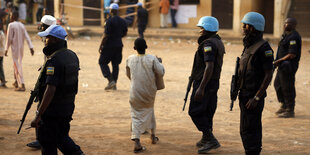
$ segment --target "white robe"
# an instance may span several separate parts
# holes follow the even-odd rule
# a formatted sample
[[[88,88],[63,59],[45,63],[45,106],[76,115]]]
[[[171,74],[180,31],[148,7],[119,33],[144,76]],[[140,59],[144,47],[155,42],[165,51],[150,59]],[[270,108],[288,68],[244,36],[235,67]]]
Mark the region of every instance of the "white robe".
[[[129,102],[131,106],[132,128],[132,139],[140,138],[140,134],[149,129],[152,129],[152,133],[155,134],[156,124],[154,112],[154,103],[157,90],[158,89],[156,83],[156,78],[163,78],[165,72],[163,65],[159,62],[155,56],[146,54],[148,55],[131,55],[127,60],[127,76],[131,79],[130,96]]]
[[[3,57],[4,56],[5,46],[5,35],[3,31],[1,29],[0,31],[0,57]]]
[[[21,22],[16,21],[9,23],[8,27],[5,50],[9,50],[7,49],[11,46],[13,62],[14,71],[14,75],[19,85],[24,83],[22,65],[22,61],[24,49],[24,41],[26,38],[29,48],[33,48],[30,38],[24,26]]]

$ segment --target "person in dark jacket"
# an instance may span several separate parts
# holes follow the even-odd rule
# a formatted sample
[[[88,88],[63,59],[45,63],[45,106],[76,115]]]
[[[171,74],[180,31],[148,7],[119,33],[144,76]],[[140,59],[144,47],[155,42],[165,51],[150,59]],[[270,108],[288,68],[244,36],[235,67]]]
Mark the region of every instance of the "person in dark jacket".
[[[199,148],[198,153],[203,154],[208,152],[213,149],[220,147],[220,144],[213,134],[213,117],[215,113],[217,105],[217,94],[219,87],[219,82],[225,49],[222,41],[220,37],[216,34],[219,28],[219,24],[217,19],[213,17],[209,16],[205,16],[200,19],[197,25],[200,29],[200,36],[198,40],[199,45],[194,58],[194,62],[191,75],[190,77],[193,81],[193,89],[192,94],[190,99],[189,114],[193,122],[196,126],[198,130],[202,132],[202,136],[201,140],[197,142],[196,146]]]
[[[75,106],[75,97],[78,91],[78,82],[79,60],[76,54],[67,48],[67,44],[65,38],[67,35],[66,31],[59,25],[53,25],[44,31],[37,34],[41,37],[46,37],[47,41],[47,46],[43,49],[43,53],[48,57],[43,67],[38,80],[40,82],[38,99],[40,103],[40,105],[36,113],[35,119],[31,122],[31,126],[38,128],[38,139],[42,147],[41,151],[43,155],[57,155],[57,148],[64,154],[79,155],[83,155],[83,153],[78,145],[75,144],[73,140],[69,136],[70,124]]]
[[[103,76],[108,79],[109,83],[108,84],[105,88],[105,90],[116,90],[116,86],[118,78],[119,70],[119,64],[121,63],[122,59],[122,50],[123,48],[122,37],[126,36],[127,34],[128,29],[125,20],[118,16],[118,8],[119,8],[118,4],[114,3],[113,2],[110,6],[112,16],[106,21],[105,26],[105,30],[104,35],[99,48],[100,57],[99,59],[99,63]],[[108,65],[111,61],[112,65],[112,74]]]
[[[240,133],[246,155],[259,155],[261,151],[262,143],[262,124],[261,119],[264,106],[264,99],[267,95],[266,90],[271,81],[272,77],[273,69],[273,51],[268,42],[263,39],[263,33],[265,24],[265,20],[263,16],[256,12],[248,12],[242,19],[244,36],[243,41],[244,48],[240,60],[238,74],[239,78],[238,83],[240,91],[239,94],[240,120]]]
[[[56,24],[56,20],[53,16],[47,15],[46,15],[42,17],[40,26],[40,30],[41,32],[46,30],[49,26]],[[35,141],[28,143],[27,146],[33,148],[37,149],[41,149],[41,146],[38,140],[35,140]],[[46,41],[45,37],[42,37],[42,41],[44,42],[44,46],[46,46],[46,42],[44,41]],[[35,133],[36,133],[36,137],[37,137],[38,137],[38,133],[36,128]],[[46,56],[44,56],[44,61],[46,61]],[[38,106],[36,107],[39,107],[39,103]],[[39,138],[37,138],[35,138],[37,139]]]
[[[296,116],[294,110],[295,108],[295,99],[296,95],[295,84],[295,75],[298,69],[301,52],[301,46],[302,42],[301,37],[295,28],[296,28],[297,23],[296,19],[292,18],[286,18],[284,28],[284,33],[278,47],[278,49],[275,62],[274,61],[274,66],[278,68],[277,71],[276,77],[274,82],[274,86],[276,91],[278,100],[281,104],[280,109],[276,113],[279,117],[288,118]]]
[[[144,34],[143,34],[146,28],[148,21],[148,12],[144,7],[143,9],[143,5],[140,1],[139,3],[137,3],[138,8],[136,21],[134,22],[133,27],[134,28],[136,27],[136,23],[138,23],[138,33],[140,38],[144,38]]]

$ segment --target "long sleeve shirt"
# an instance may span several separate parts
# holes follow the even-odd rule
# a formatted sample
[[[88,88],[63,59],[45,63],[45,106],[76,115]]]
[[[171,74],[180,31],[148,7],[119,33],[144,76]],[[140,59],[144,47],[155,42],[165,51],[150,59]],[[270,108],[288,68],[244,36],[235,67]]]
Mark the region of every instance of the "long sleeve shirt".
[[[25,38],[28,44],[29,48],[33,48],[33,46],[29,36],[24,26],[21,22],[14,21],[8,25],[8,29],[7,33],[6,44],[5,50],[8,50],[9,47],[12,46],[12,51],[14,51],[19,50],[24,48],[24,42]]]

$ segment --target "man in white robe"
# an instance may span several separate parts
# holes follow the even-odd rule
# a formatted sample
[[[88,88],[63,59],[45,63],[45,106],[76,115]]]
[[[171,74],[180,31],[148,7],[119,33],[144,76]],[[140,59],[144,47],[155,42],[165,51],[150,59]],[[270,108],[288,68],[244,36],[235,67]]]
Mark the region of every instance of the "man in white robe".
[[[145,54],[145,50],[147,47],[145,40],[141,38],[135,40],[134,50],[137,50],[138,54],[129,56],[127,60],[126,71],[128,77],[131,81],[130,93],[130,97],[129,101],[131,106],[132,128],[132,133],[131,140],[135,141],[134,152],[137,153],[145,150],[145,147],[141,146],[140,141],[140,135],[146,131],[146,130],[151,129],[151,136],[152,144],[156,144],[159,139],[155,136],[156,128],[156,124],[154,112],[154,103],[157,90],[164,89],[163,79],[164,73],[164,66],[160,63],[161,59],[149,54]]]
[[[11,16],[11,22],[8,26],[7,36],[6,40],[5,55],[6,57],[8,54],[8,49],[11,45],[12,56],[13,60],[14,74],[15,81],[13,85],[16,89],[14,90],[19,91],[25,91],[24,78],[23,79],[22,61],[24,49],[24,40],[26,39],[27,42],[32,56],[34,53],[33,46],[31,42],[30,38],[23,24],[22,23],[17,21],[19,16],[18,12],[14,11]]]

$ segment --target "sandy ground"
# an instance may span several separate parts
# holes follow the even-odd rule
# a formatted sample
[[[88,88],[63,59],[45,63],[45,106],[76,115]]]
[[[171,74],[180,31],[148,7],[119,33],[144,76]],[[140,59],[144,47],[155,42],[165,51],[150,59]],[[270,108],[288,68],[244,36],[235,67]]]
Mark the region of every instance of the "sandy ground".
[[[125,60],[131,54],[135,54],[133,47],[134,38],[124,38],[123,62],[120,67],[118,90],[110,92],[104,91],[107,82],[102,76],[98,62],[99,55],[97,50],[100,42],[100,37],[82,37],[68,42],[69,48],[76,52],[80,59],[81,67],[79,82],[79,92],[76,98],[76,107],[71,126],[70,135],[86,154],[96,155],[109,154],[132,154],[133,143],[130,139],[130,106],[128,102],[130,83],[125,74]],[[182,112],[183,100],[196,46],[195,40],[161,39],[155,39],[149,38],[147,41],[149,46],[148,53],[162,57],[166,71],[165,80],[166,88],[157,93],[155,107],[155,112],[157,123],[157,134],[160,139],[158,144],[152,145],[148,134],[142,136],[141,141],[147,149],[143,154],[167,154],[171,155],[178,154],[197,154],[196,142],[200,139],[201,135],[197,130],[187,113],[188,104],[185,111]],[[274,113],[279,107],[277,101],[273,84],[268,89],[268,96],[265,101],[265,108],[263,114],[263,147],[262,154],[310,154],[310,97],[307,92],[310,87],[310,55],[309,50],[310,44],[303,46],[302,56],[299,69],[296,76],[296,87],[297,91],[296,106],[296,118],[282,119],[276,117]],[[12,86],[13,80],[13,71],[11,53],[4,60],[5,73],[9,88],[0,90],[0,155],[40,154],[40,152],[26,147],[27,143],[35,139],[33,129],[25,130],[34,117],[36,106],[35,102],[27,117],[24,126],[20,134],[16,134],[30,91],[34,86],[39,73],[37,70],[43,62],[43,56],[42,52],[43,44],[37,36],[32,36],[35,51],[35,55],[31,57],[27,46],[24,54],[23,65],[26,86],[27,90],[23,92],[15,92]],[[229,95],[231,76],[234,70],[235,58],[241,54],[242,45],[225,42],[226,50],[218,95],[218,107],[214,117],[214,133],[223,147],[211,152],[217,154],[243,154],[243,148],[239,133],[239,112],[238,101],[235,102],[235,106],[232,112],[229,111],[230,100]],[[271,46],[276,49],[275,45]]]

